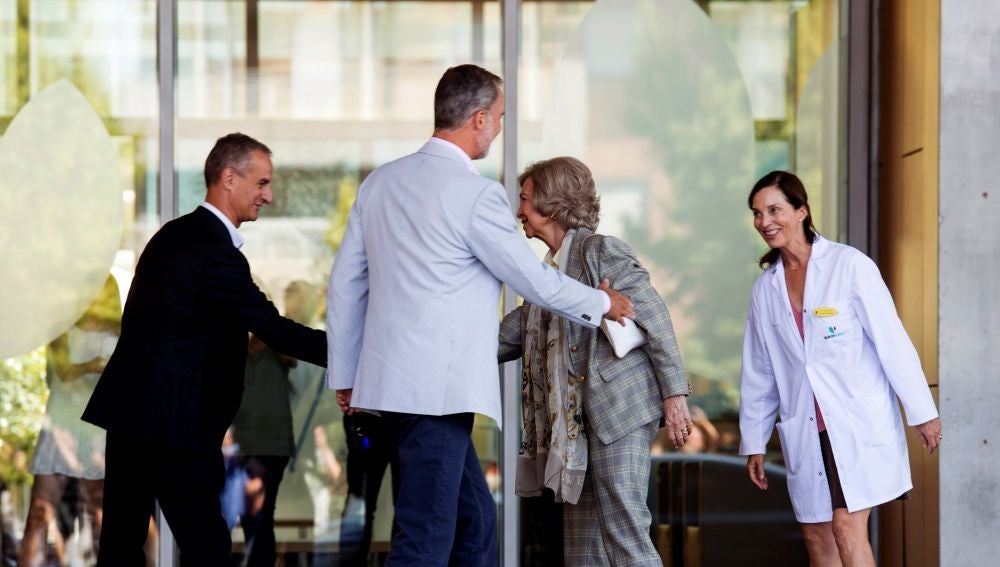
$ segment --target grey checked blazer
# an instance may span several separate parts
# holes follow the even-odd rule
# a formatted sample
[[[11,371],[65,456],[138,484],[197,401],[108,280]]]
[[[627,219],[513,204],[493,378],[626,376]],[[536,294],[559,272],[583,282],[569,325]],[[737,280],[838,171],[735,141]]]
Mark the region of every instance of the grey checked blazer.
[[[609,444],[644,425],[663,417],[663,399],[670,396],[690,393],[670,317],[665,304],[651,284],[647,270],[643,268],[628,245],[619,239],[608,236],[586,239],[594,232],[579,227],[573,240],[566,268],[566,276],[596,287],[607,277],[612,288],[629,297],[635,306],[636,315],[635,322],[646,334],[648,342],[620,359],[615,356],[603,332],[572,323],[568,327],[572,371],[584,376],[585,386],[584,412],[588,425],[603,443]],[[505,316],[500,328],[498,358],[501,363],[522,357],[528,310],[522,305]],[[585,281],[584,260],[588,265],[592,281]]]

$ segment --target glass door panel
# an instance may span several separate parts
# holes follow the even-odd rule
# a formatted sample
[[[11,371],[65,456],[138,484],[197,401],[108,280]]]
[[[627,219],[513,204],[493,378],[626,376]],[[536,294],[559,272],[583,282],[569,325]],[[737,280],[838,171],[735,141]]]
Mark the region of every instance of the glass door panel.
[[[745,558],[754,546],[732,546],[733,534],[748,529],[737,519],[744,513],[758,513],[780,529],[768,533],[770,546],[791,538],[790,564],[802,564],[804,551],[783,483],[773,481],[766,506],[751,503],[752,487],[743,474],[745,459],[737,456],[739,392],[742,338],[749,295],[764,245],[753,229],[745,198],[758,177],[776,168],[794,171],[805,181],[820,231],[833,240],[844,239],[844,163],[846,32],[840,25],[847,0],[782,1],[652,0],[569,2],[543,0],[522,4],[518,160],[521,170],[533,161],[567,154],[579,158],[592,169],[601,201],[600,232],[622,238],[634,248],[670,310],[693,391],[688,403],[697,417],[696,431],[680,453],[661,437],[656,439],[649,503],[654,515],[653,538],[664,557],[677,565],[730,565],[730,552]],[[562,561],[559,505],[540,499],[522,499],[522,565],[552,565]],[[781,454],[775,439],[767,455],[782,478]]]
[[[450,66],[471,61],[500,72],[500,15],[497,2],[435,1],[182,0],[178,1],[177,162],[179,212],[186,213],[203,200],[202,164],[216,137],[238,130],[260,139],[274,151],[274,203],[263,210],[260,220],[240,227],[247,240],[243,250],[260,285],[284,314],[318,327],[324,323],[327,279],[358,186],[375,167],[417,150],[433,131],[433,95],[439,76]],[[376,561],[385,559],[393,515],[388,468],[352,443],[358,422],[345,423],[331,392],[322,386],[323,370],[301,362],[289,372],[294,432],[298,449],[278,491],[276,536],[279,553],[289,562],[310,560],[315,564],[333,564],[358,551],[366,529],[365,511],[375,509],[369,550]],[[473,435],[485,471],[495,477],[498,437],[495,424],[478,419]],[[503,152],[494,151],[489,159],[477,164],[484,175],[497,177]],[[379,441],[376,423],[360,424],[373,448]],[[241,529],[233,529],[235,555],[246,552]],[[382,482],[378,495],[364,498],[364,487]]]
[[[0,281],[0,437],[0,563],[32,565],[51,564],[93,565],[100,526],[104,471],[104,432],[79,419],[120,331],[121,308],[141,249],[158,226],[159,112],[157,102],[156,1],[142,0],[125,3],[108,0],[0,0],[0,246],[6,262]],[[151,524],[147,557],[155,564],[156,530]]]

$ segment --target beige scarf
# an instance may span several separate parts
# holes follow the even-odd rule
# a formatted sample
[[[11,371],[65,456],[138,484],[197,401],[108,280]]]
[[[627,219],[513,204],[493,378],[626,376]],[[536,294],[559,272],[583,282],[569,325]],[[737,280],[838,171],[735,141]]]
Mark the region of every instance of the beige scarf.
[[[583,424],[583,385],[570,370],[566,323],[563,318],[549,313],[537,306],[529,305],[528,310],[522,374],[522,412],[524,435],[519,456],[516,478],[516,493],[521,496],[538,496],[543,488],[550,488],[555,494],[556,500],[574,504],[579,500],[587,468],[587,440]],[[564,268],[574,232],[570,230],[564,238],[560,263]]]

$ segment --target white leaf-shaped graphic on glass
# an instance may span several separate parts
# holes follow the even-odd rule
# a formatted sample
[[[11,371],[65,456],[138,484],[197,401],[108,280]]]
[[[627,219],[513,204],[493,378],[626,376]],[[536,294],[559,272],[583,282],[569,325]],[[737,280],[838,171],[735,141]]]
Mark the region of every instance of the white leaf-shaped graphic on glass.
[[[4,269],[0,273],[0,313],[5,321],[0,327],[0,359],[22,354],[49,342],[71,326],[82,315],[106,279],[122,236],[123,220],[122,190],[116,149],[103,123],[83,95],[67,80],[60,80],[33,97],[18,113],[0,140],[0,248],[3,252]]]

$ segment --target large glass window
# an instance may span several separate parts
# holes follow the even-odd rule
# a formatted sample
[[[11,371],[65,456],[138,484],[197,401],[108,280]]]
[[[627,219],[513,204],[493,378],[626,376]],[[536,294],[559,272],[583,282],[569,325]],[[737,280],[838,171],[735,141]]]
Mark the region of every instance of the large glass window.
[[[706,565],[730,565],[729,551],[746,559],[747,548],[730,545],[739,513],[752,510],[740,495],[749,492],[741,458],[737,458],[739,391],[742,337],[749,294],[764,245],[753,229],[745,198],[756,180],[774,168],[795,171],[805,181],[819,229],[832,240],[845,237],[841,201],[846,53],[840,23],[847,1],[632,0],[616,2],[527,2],[522,5],[519,110],[518,166],[560,155],[576,156],[592,169],[602,204],[599,232],[620,237],[635,249],[669,308],[694,392],[688,401],[699,421],[691,441],[679,454],[661,437],[653,445],[655,467],[650,502],[654,515],[654,535],[662,555],[677,562],[698,553]],[[549,565],[562,560],[558,507],[523,499],[522,564]],[[773,533],[777,541],[799,538],[785,493],[772,487],[770,493],[785,501],[773,504],[786,531]],[[769,456],[781,460],[775,444]]]
[[[100,462],[100,436],[76,420],[114,340],[120,310],[139,253],[160,224],[160,191],[184,215],[204,200],[203,162],[215,139],[233,130],[251,134],[274,150],[274,203],[241,229],[254,278],[284,314],[311,326],[322,327],[326,281],[357,187],[373,168],[417,149],[432,132],[433,88],[446,67],[472,61],[500,73],[502,17],[498,0],[175,0],[176,19],[161,22],[155,0],[0,0],[0,244],[6,267],[0,279],[0,510],[1,542],[18,541],[32,560],[92,564],[97,500]],[[529,0],[520,3],[518,81],[516,124],[517,167],[561,154],[579,157],[594,171],[602,209],[600,230],[632,244],[671,311],[701,420],[696,454],[674,452],[658,439],[650,498],[657,546],[676,563],[697,552],[707,564],[728,564],[727,551],[747,552],[726,513],[746,509],[742,460],[736,457],[740,350],[747,299],[762,246],[744,202],[752,182],[771,169],[791,169],[805,181],[820,230],[831,239],[844,240],[846,0]],[[301,362],[286,371],[296,449],[281,485],[277,507],[279,554],[315,564],[342,559],[365,536],[365,512],[375,510],[370,549],[377,562],[387,551],[393,513],[386,466],[351,449],[350,435],[318,368]],[[505,557],[505,564],[558,564],[561,559],[561,509],[545,500],[523,499],[520,535],[519,557]],[[501,500],[499,440],[495,424],[479,417],[473,436],[492,489]],[[172,164],[177,184],[159,188],[161,107],[173,112]],[[787,501],[768,502],[769,537],[797,544]],[[160,100],[157,49],[168,47],[177,53],[173,100]],[[67,438],[78,452],[67,483],[46,481]],[[484,176],[499,178],[504,158],[499,138],[488,158],[476,164]],[[29,522],[32,488],[48,488],[51,501],[34,525]],[[158,47],[157,35],[166,25],[176,43]],[[242,530],[234,528],[234,553],[245,553]],[[228,450],[239,456],[239,427]],[[384,479],[380,491],[366,497],[364,490]],[[151,528],[150,558],[155,555],[156,529]],[[17,553],[0,547],[0,563]]]
[[[101,520],[104,432],[78,419],[120,331],[121,308],[139,252],[159,224],[157,208],[158,128],[156,57],[156,2],[147,0],[123,3],[108,0],[0,0],[0,244],[6,265],[0,283],[0,411],[0,548],[0,563],[12,563],[19,552],[21,565],[91,564]],[[149,557],[156,557],[156,530],[150,526]]]
[[[240,130],[265,142],[274,151],[274,202],[256,222],[243,225],[244,251],[259,285],[287,316],[318,327],[325,319],[325,286],[357,187],[373,168],[419,149],[433,131],[433,94],[439,76],[450,66],[471,60],[500,71],[499,8],[497,2],[244,1],[180,0],[177,13],[177,167],[179,212],[186,213],[203,199],[202,163],[217,136]],[[363,549],[362,538],[371,537],[370,552],[383,559],[388,548],[393,511],[387,461],[380,456],[378,426],[362,417],[345,420],[323,382],[323,369],[301,362],[288,371],[296,453],[281,482],[276,509],[278,551],[288,557],[312,558],[318,565],[345,559]],[[481,418],[473,433],[485,471],[497,470],[497,427]],[[477,164],[485,175],[497,177],[502,152],[495,152],[489,160]],[[370,435],[368,451],[351,442],[349,432],[359,425]],[[245,552],[244,533],[236,526],[234,552]],[[232,434],[240,445],[239,417]],[[366,513],[374,510],[373,524],[366,526]]]

